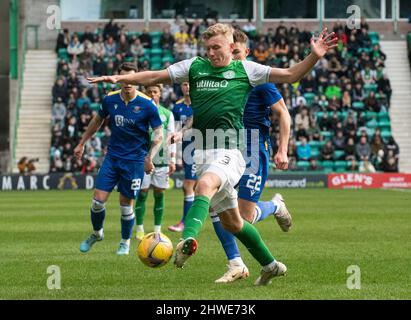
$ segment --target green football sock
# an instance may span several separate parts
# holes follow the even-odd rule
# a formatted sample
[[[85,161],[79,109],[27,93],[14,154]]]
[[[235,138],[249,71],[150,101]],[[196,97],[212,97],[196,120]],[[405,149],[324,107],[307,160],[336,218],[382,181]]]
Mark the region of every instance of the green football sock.
[[[194,201],[192,205],[189,210],[185,219],[185,225],[183,233],[182,238],[185,239],[189,237],[196,238],[209,213],[209,198],[205,196],[195,196]]]
[[[275,260],[275,259],[272,255],[262,239],[257,229],[251,224],[243,219],[244,224],[240,232],[234,234],[245,246],[249,251],[254,258],[259,262],[261,266],[265,266],[269,264]]]
[[[154,206],[153,210],[154,214],[154,225],[160,226],[161,224],[164,211],[164,192],[154,192]]]
[[[136,224],[139,225],[143,225],[144,218],[145,212],[145,204],[148,194],[148,192],[146,192],[140,191],[137,201],[135,202],[135,206]]]

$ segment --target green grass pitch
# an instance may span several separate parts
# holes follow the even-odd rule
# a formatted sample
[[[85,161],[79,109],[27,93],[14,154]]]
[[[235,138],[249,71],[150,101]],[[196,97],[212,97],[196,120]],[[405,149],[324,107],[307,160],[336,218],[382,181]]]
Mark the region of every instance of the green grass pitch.
[[[118,194],[114,192],[108,203],[105,227],[105,240],[96,244],[88,254],[80,254],[78,245],[90,232],[89,208],[92,191],[0,192],[0,299],[244,299],[411,299],[411,192],[380,190],[280,190],[284,196],[293,218],[294,225],[289,233],[282,233],[272,217],[256,225],[273,254],[288,267],[288,276],[274,279],[270,286],[254,288],[253,283],[258,276],[260,268],[241,244],[240,249],[251,273],[250,278],[230,284],[215,284],[214,280],[226,272],[226,259],[212,228],[211,220],[207,221],[199,238],[199,249],[183,270],[175,269],[172,262],[159,269],[151,269],[143,265],[136,256],[136,239],[132,243],[132,253],[126,257],[119,257],[115,254],[120,238],[120,215],[118,207]],[[179,235],[168,231],[166,227],[179,219],[182,209],[182,190],[169,190],[166,195],[166,205],[163,229],[176,246]],[[47,289],[47,268],[51,265],[58,265],[61,271],[61,290],[51,290]],[[359,266],[361,273],[361,290],[351,290],[347,288],[347,268],[351,265]],[[145,226],[147,231],[151,231],[153,222],[152,205],[153,200],[151,192],[148,199]],[[266,189],[263,195],[265,200],[272,196],[274,190]]]

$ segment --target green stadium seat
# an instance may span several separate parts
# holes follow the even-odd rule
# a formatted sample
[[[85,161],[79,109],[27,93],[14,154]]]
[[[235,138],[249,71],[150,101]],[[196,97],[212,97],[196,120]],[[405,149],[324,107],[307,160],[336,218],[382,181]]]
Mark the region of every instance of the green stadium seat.
[[[315,149],[315,148],[319,149],[321,147],[321,143],[320,141],[312,140],[313,141],[309,141],[308,144],[310,145],[311,149]]]
[[[365,115],[366,120],[377,119],[378,115],[378,113],[377,112],[367,111],[366,110]]]
[[[343,159],[345,155],[345,151],[343,150],[335,150],[334,153],[334,160],[338,160]]]
[[[364,104],[363,102],[358,101],[353,103],[352,104],[352,108],[358,111],[364,110],[365,105]]]
[[[318,159],[320,155],[320,150],[317,148],[312,148],[311,151],[311,157],[315,159]]]
[[[367,97],[371,91],[374,91],[372,92],[377,93],[378,85],[376,84],[365,84],[363,88],[364,88],[364,92]]]
[[[137,60],[141,63],[146,60],[148,60],[150,63],[150,56],[148,56],[146,55],[141,57]]]
[[[390,120],[382,120],[378,122],[378,127],[383,131],[387,131],[391,130],[391,125]]]
[[[162,65],[160,61],[160,63],[155,62],[157,63],[151,63],[150,69],[155,70],[160,70],[162,69]]]
[[[307,161],[297,161],[297,168],[300,170],[307,171],[309,167],[309,162]]]
[[[162,57],[160,56],[151,56],[150,61],[151,64],[155,64],[160,63],[161,65],[162,61]]]
[[[100,103],[91,103],[90,106],[91,109],[95,111],[99,110],[100,106]]]
[[[324,112],[319,111],[321,112],[316,112],[315,114],[317,118],[317,121],[323,117],[324,113]]]
[[[151,48],[150,55],[151,57],[156,56],[162,56],[163,52],[163,50],[162,49],[154,48],[152,50]]]
[[[332,136],[332,132],[328,131],[321,131],[320,135],[321,134],[322,137],[323,135],[324,139],[330,139]]]
[[[140,36],[141,34],[141,32],[135,32],[129,31],[127,34],[127,38],[132,39],[130,38],[136,37],[136,38]]]
[[[96,134],[96,137],[101,138],[104,136],[104,132],[103,131],[100,131],[96,132],[95,136]]]
[[[325,139],[327,140],[318,141],[319,145],[320,149],[321,148],[326,144],[329,139]]]
[[[165,56],[162,58],[162,62],[163,64],[167,62],[174,63],[175,61],[174,57],[170,56]]]
[[[389,122],[390,118],[389,113],[387,112],[382,112],[378,113],[378,121],[388,120]]]
[[[308,107],[311,107],[312,104],[315,96],[315,94],[310,92],[306,92],[308,93],[304,93],[303,95],[306,100],[306,102]]]
[[[347,166],[347,162],[345,161],[335,161],[334,163],[334,167],[335,171],[339,172],[343,172],[346,171]]]
[[[382,130],[381,132],[381,136],[383,140],[386,140],[392,136],[391,130],[384,130],[384,131]]]
[[[369,128],[375,129],[376,128],[380,125],[379,124],[375,119],[373,119],[371,120],[366,123],[366,127]]]
[[[63,48],[60,48],[58,52],[58,58],[62,59],[67,60],[69,56],[68,57],[68,53],[67,49]]]
[[[372,45],[378,44],[379,42],[379,36],[378,32],[370,31],[369,30],[368,34],[370,38]]]
[[[328,172],[332,172],[333,170],[334,162],[332,161],[327,160],[322,162],[322,165],[324,169],[324,171]]]

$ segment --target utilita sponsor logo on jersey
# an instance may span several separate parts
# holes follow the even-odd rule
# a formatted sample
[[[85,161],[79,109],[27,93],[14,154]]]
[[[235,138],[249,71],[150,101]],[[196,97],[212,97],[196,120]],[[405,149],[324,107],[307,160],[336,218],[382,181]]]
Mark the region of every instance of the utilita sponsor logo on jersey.
[[[333,186],[337,186],[351,184],[356,184],[370,186],[373,184],[373,177],[369,175],[359,174],[343,174],[335,176],[334,176],[331,181]]]
[[[214,89],[225,88],[228,86],[228,82],[227,80],[219,81],[205,80],[201,80],[196,83],[196,88],[201,89]]]

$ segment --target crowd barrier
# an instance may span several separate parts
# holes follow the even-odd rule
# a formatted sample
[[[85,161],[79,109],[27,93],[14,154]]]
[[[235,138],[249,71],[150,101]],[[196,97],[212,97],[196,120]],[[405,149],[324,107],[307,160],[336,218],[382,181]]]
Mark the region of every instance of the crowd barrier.
[[[270,188],[317,188],[346,189],[353,188],[357,189],[378,188],[404,188],[411,189],[411,174],[401,173],[343,173],[321,174],[287,173],[269,174],[265,187]],[[54,173],[45,175],[35,175],[25,176],[16,174],[6,175],[0,175],[0,191],[18,191],[41,190],[91,190],[95,187],[96,174],[76,175],[69,173]],[[182,188],[184,176],[181,174],[175,174],[170,177],[170,188]]]

